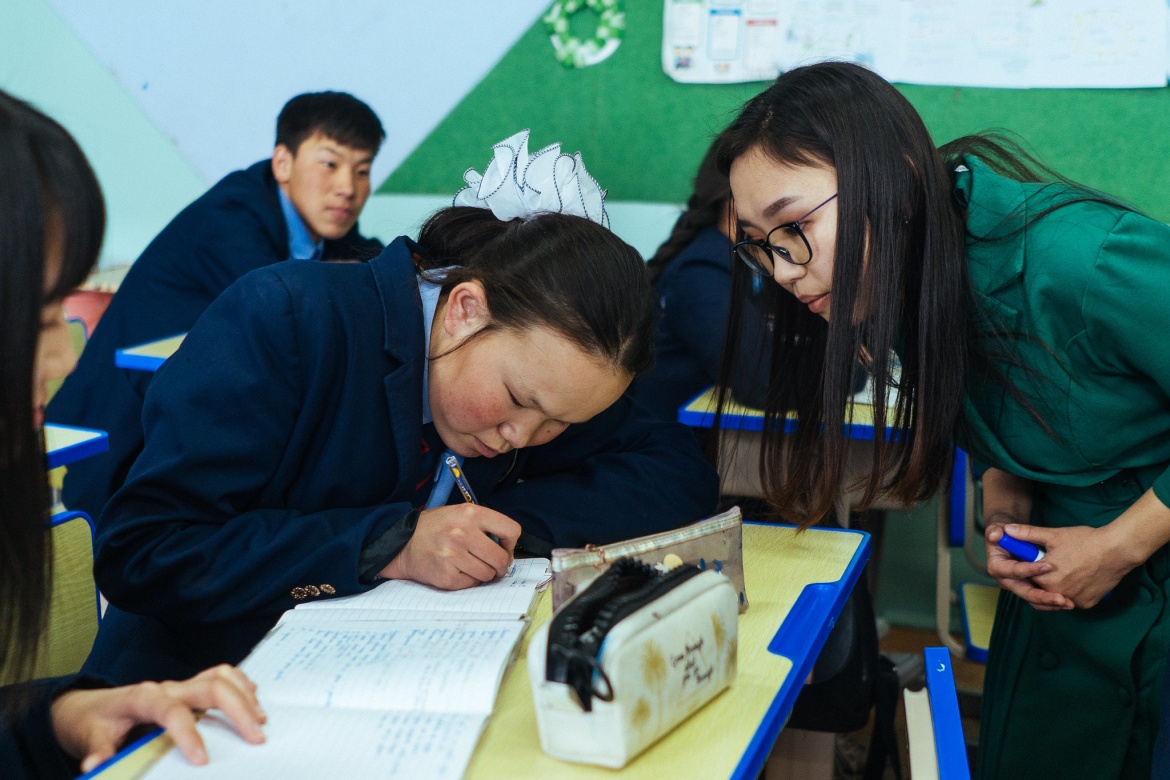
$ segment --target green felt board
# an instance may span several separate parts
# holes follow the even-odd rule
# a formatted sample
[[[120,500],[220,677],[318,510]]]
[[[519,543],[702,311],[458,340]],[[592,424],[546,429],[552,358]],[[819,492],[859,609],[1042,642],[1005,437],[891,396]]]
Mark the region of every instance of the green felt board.
[[[588,169],[616,200],[685,202],[695,167],[714,134],[732,119],[739,105],[762,88],[762,83],[727,85],[680,85],[667,78],[660,66],[663,5],[659,0],[626,0],[627,30],[622,45],[608,60],[589,68],[568,71],[556,62],[542,21],[532,26],[475,89],[470,92],[380,187],[378,192],[447,194],[460,186],[456,172],[470,165],[482,171],[491,144],[527,126],[533,130],[530,151],[559,140],[567,151],[582,150]],[[939,144],[965,133],[1003,127],[1021,135],[1041,158],[1068,177],[1124,198],[1162,220],[1170,220],[1170,90],[1013,90],[904,86],[902,90],[921,113]]]

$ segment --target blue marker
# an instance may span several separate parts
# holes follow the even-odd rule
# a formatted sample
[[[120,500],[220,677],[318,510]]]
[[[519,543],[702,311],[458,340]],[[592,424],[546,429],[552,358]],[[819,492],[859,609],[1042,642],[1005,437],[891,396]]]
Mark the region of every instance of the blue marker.
[[[998,542],[999,546],[1015,557],[1027,562],[1037,562],[1045,557],[1045,550],[1037,545],[1012,537],[1005,532]]]
[[[445,463],[450,470],[454,478],[455,483],[459,489],[467,503],[475,504],[479,504],[473,492],[462,471],[458,460],[455,455],[448,455],[445,459]],[[489,538],[495,543],[500,544],[500,539],[493,534],[488,533]]]

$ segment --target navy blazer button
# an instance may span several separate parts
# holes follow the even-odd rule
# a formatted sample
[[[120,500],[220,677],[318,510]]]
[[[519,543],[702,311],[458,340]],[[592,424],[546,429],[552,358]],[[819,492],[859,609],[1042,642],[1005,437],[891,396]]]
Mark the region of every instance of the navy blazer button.
[[[335,588],[329,584],[323,584],[319,586],[321,592],[327,595],[334,595],[336,592]]]
[[[297,600],[301,600],[305,598],[307,594],[306,590],[302,587],[298,586],[291,589],[291,596]]]
[[[309,585],[304,587],[308,595],[315,597],[319,596],[321,592],[317,586],[313,585]]]

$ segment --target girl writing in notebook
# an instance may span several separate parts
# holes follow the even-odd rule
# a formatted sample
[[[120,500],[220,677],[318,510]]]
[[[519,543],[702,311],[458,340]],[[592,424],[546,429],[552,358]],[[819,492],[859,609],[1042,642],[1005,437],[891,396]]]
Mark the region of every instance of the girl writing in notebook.
[[[49,381],[66,375],[76,363],[61,300],[84,279],[96,262],[104,230],[104,205],[96,178],[75,141],[59,124],[0,90],[0,614],[0,663],[6,682],[30,678],[44,644],[50,592],[51,542],[46,528],[50,499],[40,429]],[[252,685],[238,669],[221,665],[184,682],[111,688],[100,678],[73,676],[22,682],[0,688],[0,773],[6,778],[66,778],[91,769],[109,757],[137,724],[164,724],[188,760],[203,764],[207,760],[191,709],[217,708],[226,713],[249,742],[263,741],[259,726],[264,720]]]
[[[644,419],[622,392],[650,361],[653,316],[649,284],[640,255],[607,229],[602,193],[580,161],[551,147],[529,156],[526,131],[498,144],[484,177],[468,172],[469,187],[426,222],[416,242],[402,236],[370,263],[281,264],[245,276],[214,303],[152,382],[144,410],[145,450],[99,521],[95,577],[112,604],[86,667],[125,680],[172,676],[176,670],[243,658],[285,610],[305,601],[368,591],[382,578],[407,578],[446,589],[467,587],[503,575],[516,549],[545,554],[554,545],[604,543],[683,525],[711,512],[718,480],[685,427]],[[468,503],[434,479],[447,450],[463,460],[462,470],[482,505]]]
[[[774,422],[793,409],[803,422],[785,450],[779,433],[766,433],[760,473],[771,500],[783,516],[806,524],[818,521],[831,507],[844,479],[847,400],[853,361],[861,356],[875,377],[875,421],[904,431],[888,441],[876,436],[872,468],[862,477],[867,502],[884,493],[909,503],[931,496],[947,473],[955,442],[982,464],[989,573],[1003,586],[993,632],[982,707],[978,775],[990,778],[1045,777],[1148,777],[1163,661],[1170,636],[1170,508],[1170,362],[1160,336],[1170,333],[1170,229],[1106,197],[1048,174],[1023,153],[990,137],[963,138],[937,150],[919,116],[900,93],[872,72],[846,63],[824,63],[789,71],[747,105],[725,134],[721,158],[729,174],[738,223],[736,285],[743,291],[752,273],[774,280],[786,293],[778,299],[767,413]],[[1047,549],[1046,558],[1030,564],[1012,558],[995,544],[1005,531]],[[902,363],[895,413],[885,414],[894,353]]]

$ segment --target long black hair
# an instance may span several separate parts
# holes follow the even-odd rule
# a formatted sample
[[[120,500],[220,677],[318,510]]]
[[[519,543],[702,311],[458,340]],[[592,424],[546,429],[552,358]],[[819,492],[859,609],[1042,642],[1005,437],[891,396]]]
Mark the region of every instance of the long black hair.
[[[33,419],[33,389],[36,354],[43,306],[60,300],[85,279],[97,258],[104,230],[105,210],[98,183],[79,146],[63,127],[24,102],[0,91],[0,663],[10,678],[22,679],[31,675],[46,617],[51,573],[51,548],[46,526],[50,501],[42,441]],[[47,236],[61,251],[46,270]]]
[[[652,280],[656,280],[669,263],[684,249],[688,246],[703,229],[709,226],[729,223],[730,187],[727,171],[721,169],[718,160],[721,140],[717,137],[704,156],[696,172],[692,195],[687,201],[685,209],[676,222],[670,235],[647,264]]]
[[[862,508],[883,494],[907,504],[930,497],[949,471],[968,373],[979,370],[1004,387],[1051,434],[1027,397],[1004,377],[1003,360],[1011,362],[1011,333],[989,332],[974,298],[966,260],[966,240],[994,240],[1026,226],[1018,221],[993,237],[968,237],[964,207],[953,197],[955,165],[967,154],[988,159],[994,171],[1021,181],[1041,181],[1050,173],[1015,146],[993,137],[960,138],[940,154],[914,107],[888,82],[865,68],[844,62],[826,62],[791,70],[747,104],[724,134],[718,161],[724,170],[753,149],[777,162],[792,165],[823,165],[835,169],[839,195],[835,258],[832,283],[834,317],[827,323],[790,295],[773,295],[775,329],[760,476],[770,502],[782,516],[806,526],[821,519],[844,487],[862,487]],[[850,382],[855,361],[862,360],[873,378],[874,430],[897,429],[892,437],[875,436],[870,474],[857,486],[844,486]],[[733,301],[721,385],[733,374],[738,322],[752,274],[741,262],[733,265]],[[1058,180],[1052,208],[1104,197]],[[801,421],[790,441],[782,439],[782,422],[793,411]],[[891,418],[887,413],[887,397],[896,386],[898,399]],[[900,378],[896,380],[896,351],[901,355]]]
[[[552,329],[586,352],[633,376],[648,368],[653,358],[653,307],[650,283],[641,255],[608,229],[586,218],[558,213],[538,213],[526,219],[499,220],[489,209],[455,205],[438,211],[426,221],[417,240],[427,255],[415,262],[422,271],[455,265],[443,275],[443,297],[458,283],[474,280],[483,284],[492,320],[487,328],[521,329],[536,326]]]

